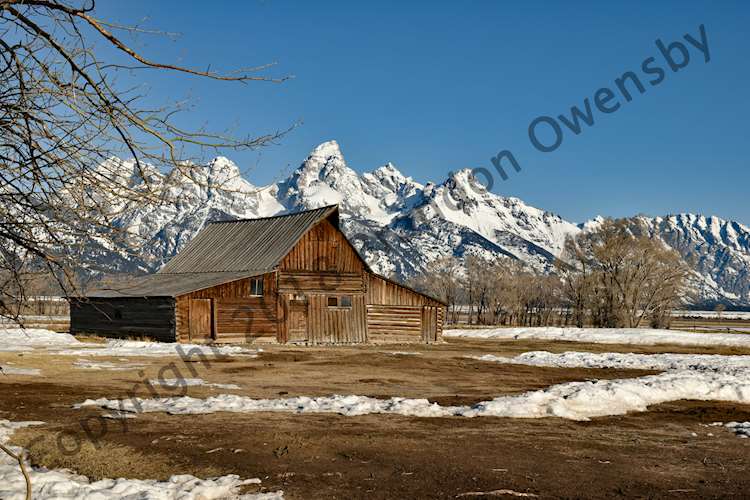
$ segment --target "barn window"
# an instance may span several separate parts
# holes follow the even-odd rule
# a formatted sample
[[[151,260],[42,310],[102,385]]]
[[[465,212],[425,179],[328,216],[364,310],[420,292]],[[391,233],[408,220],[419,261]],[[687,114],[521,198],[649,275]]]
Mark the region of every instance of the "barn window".
[[[352,296],[348,295],[342,296],[327,296],[327,303],[328,307],[335,307],[350,308],[352,305]]]
[[[263,278],[261,277],[259,278],[251,278],[250,283],[250,296],[263,296],[264,292],[263,287]]]

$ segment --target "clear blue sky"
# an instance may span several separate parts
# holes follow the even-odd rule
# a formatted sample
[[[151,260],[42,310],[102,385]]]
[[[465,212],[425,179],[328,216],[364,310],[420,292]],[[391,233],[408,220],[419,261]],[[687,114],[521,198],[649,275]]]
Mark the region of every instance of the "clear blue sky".
[[[504,182],[498,178],[493,189],[578,222],[599,214],[621,216],[642,213],[658,215],[688,211],[712,214],[750,224],[748,141],[750,70],[750,5],[746,2],[649,2],[644,4],[581,2],[315,2],[278,0],[199,3],[187,1],[100,0],[97,15],[125,23],[147,19],[144,26],[183,33],[176,41],[140,35],[135,45],[150,58],[224,70],[276,61],[272,75],[295,75],[284,84],[254,83],[247,85],[211,82],[189,77],[142,73],[153,100],[195,98],[195,108],[181,123],[222,130],[230,126],[237,133],[261,133],[284,128],[301,119],[304,123],[276,145],[258,153],[227,154],[244,168],[254,168],[249,179],[258,184],[270,182],[297,166],[314,146],[329,139],[338,140],[351,167],[362,172],[390,161],[421,182],[443,180],[449,171],[467,167],[491,167],[489,159],[502,149],[511,149],[523,168]],[[564,129],[563,143],[555,152],[543,153],[531,146],[527,131],[530,122],[539,115],[557,116],[593,97],[599,87],[616,88],[613,80],[629,69],[646,79],[639,66],[650,55],[666,68],[654,41],[658,38],[667,43],[678,40],[688,46],[691,62],[676,74],[667,68],[664,81],[639,93],[610,115],[594,110],[595,125],[575,135]],[[705,24],[711,59],[708,63],[683,37],[687,33],[700,41],[699,25]]]

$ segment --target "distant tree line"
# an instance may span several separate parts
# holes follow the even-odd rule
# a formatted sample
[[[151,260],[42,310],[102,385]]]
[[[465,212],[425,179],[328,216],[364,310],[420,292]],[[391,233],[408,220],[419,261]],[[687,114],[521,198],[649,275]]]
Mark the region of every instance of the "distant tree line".
[[[555,264],[554,272],[546,274],[535,271],[520,261],[503,257],[492,260],[472,255],[460,260],[454,257],[441,259],[432,263],[425,273],[413,279],[411,285],[446,302],[448,306],[448,323],[457,323],[526,326],[668,327],[672,311],[685,295],[689,268],[680,255],[657,239],[651,238],[646,229],[628,220],[605,220],[596,229],[580,233],[566,240],[563,253]]]

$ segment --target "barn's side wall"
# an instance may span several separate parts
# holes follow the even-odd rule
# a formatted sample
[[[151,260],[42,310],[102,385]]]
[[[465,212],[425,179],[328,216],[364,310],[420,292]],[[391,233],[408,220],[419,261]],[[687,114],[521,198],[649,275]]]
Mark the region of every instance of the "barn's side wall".
[[[164,342],[172,342],[176,341],[175,332],[175,300],[170,297],[151,297],[147,298],[89,298],[72,300],[70,313],[71,321],[71,333],[76,334],[90,333],[107,337],[123,338],[136,337],[147,337]]]
[[[210,341],[230,343],[259,342],[273,342],[277,340],[278,321],[277,308],[276,274],[270,273],[263,276],[264,282],[264,295],[260,297],[250,296],[250,282],[252,277],[230,282],[176,297],[176,331],[181,342],[206,342]],[[209,338],[191,336],[190,322],[191,302],[195,299],[209,299],[211,303],[210,309],[213,339]]]
[[[446,307],[439,302],[410,289],[368,272],[366,277],[367,285],[366,303],[367,307],[367,320],[369,340],[376,343],[435,342],[441,338]]]

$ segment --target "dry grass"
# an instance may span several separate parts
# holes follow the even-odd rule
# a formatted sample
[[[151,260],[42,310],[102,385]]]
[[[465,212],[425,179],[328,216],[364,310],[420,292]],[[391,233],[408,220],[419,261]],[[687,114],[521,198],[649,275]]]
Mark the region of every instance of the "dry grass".
[[[33,465],[59,469],[71,469],[94,480],[109,478],[152,479],[167,480],[178,470],[188,474],[191,468],[190,463],[152,450],[144,450],[121,444],[114,444],[107,441],[95,444],[84,439],[75,453],[65,453],[65,448],[58,445],[58,440],[61,434],[46,428],[29,427],[16,431],[12,437],[12,444],[24,447],[28,452],[29,459]],[[195,471],[210,477],[221,475],[219,468],[203,467]],[[65,445],[72,450],[74,447],[72,442]]]

